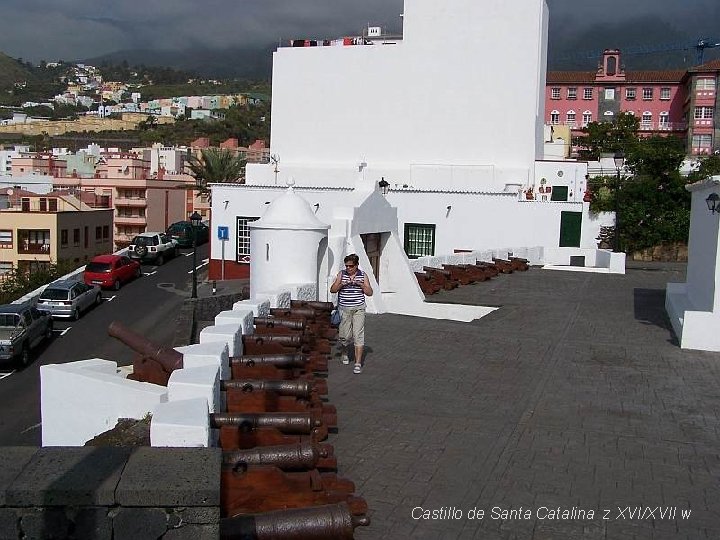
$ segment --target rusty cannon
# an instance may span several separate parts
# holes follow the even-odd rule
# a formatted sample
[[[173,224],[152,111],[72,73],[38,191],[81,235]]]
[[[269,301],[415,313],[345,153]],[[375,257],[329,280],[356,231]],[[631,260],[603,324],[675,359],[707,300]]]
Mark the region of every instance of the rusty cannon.
[[[465,264],[456,265],[457,268],[467,273],[472,277],[470,278],[476,282],[480,281],[481,282],[486,280],[491,279],[492,275],[483,268],[475,265]]]
[[[514,270],[519,271],[527,271],[529,268],[529,260],[524,258],[514,257],[509,257],[509,260]]]
[[[371,520],[363,513],[356,513],[359,509],[352,509],[348,502],[307,508],[291,509],[262,513],[227,517],[220,520],[220,540],[353,540],[355,528],[369,525]]]
[[[450,272],[446,270],[439,268],[423,266],[423,271],[431,275],[436,282],[441,285],[442,288],[446,290],[451,290],[459,286],[459,281],[452,279]]]
[[[259,338],[269,337],[271,343],[279,343],[283,346],[288,347],[295,347],[294,340],[289,344],[285,343],[284,337],[288,337],[292,338],[296,337],[300,337],[300,343],[299,350],[306,352],[314,352],[322,354],[329,354],[331,350],[330,340],[318,336],[310,331],[302,330],[297,330],[285,327],[278,327],[273,323],[268,324],[256,324],[254,331],[254,337]]]
[[[488,274],[489,278],[495,277],[499,275],[500,271],[498,267],[493,263],[485,261],[476,261],[475,266],[483,270]]]
[[[456,265],[443,264],[443,269],[450,272],[450,279],[458,281],[462,285],[467,285],[473,283],[478,280],[473,273],[466,268]]]
[[[258,333],[251,335],[245,335],[242,337],[245,354],[275,354],[296,352],[309,353],[313,352],[319,354],[329,354],[331,350],[330,342],[326,339],[313,339],[304,335],[290,331],[283,333],[262,333],[262,327],[258,327]]]
[[[264,381],[232,380],[221,382],[221,389],[226,392],[226,399],[227,411],[231,413],[260,412],[309,412],[321,415],[325,424],[331,426],[337,425],[337,411],[334,406],[323,403],[318,396],[311,391],[312,383],[304,380],[284,380]],[[308,388],[304,395],[297,395],[302,393],[295,385],[302,385]],[[288,392],[295,395],[287,395]]]
[[[415,272],[416,279],[421,290],[424,294],[429,295],[434,294],[442,289],[442,286],[435,281],[433,277],[426,273],[420,272]]]
[[[291,508],[301,508],[335,503],[348,502],[356,513],[367,513],[367,506],[364,500],[354,497],[355,486],[353,482],[339,477],[334,473],[321,473],[315,469],[301,472],[285,472],[273,466],[252,466],[241,464],[233,467],[224,467],[221,472],[221,489],[220,493],[221,505],[225,515],[236,515],[240,513],[256,513]]]
[[[248,446],[241,446],[243,439],[239,434],[247,433],[260,429],[273,429],[284,437],[272,439],[271,445],[286,444],[293,444],[301,442],[300,436],[311,436],[314,441],[321,441],[326,439],[328,435],[328,426],[323,423],[322,415],[310,412],[290,413],[274,412],[270,413],[210,413],[210,427],[220,429],[220,440],[222,449],[230,449]]]
[[[314,469],[332,471],[337,470],[337,460],[334,455],[334,447],[329,444],[322,444],[308,440],[304,440],[295,444],[267,446],[257,446],[253,448],[231,450],[223,452],[222,460],[223,466],[234,467],[242,462],[248,465],[270,465],[285,471],[290,471]]]
[[[325,339],[333,341],[337,338],[337,329],[333,328],[329,323],[329,313],[328,320],[324,322],[319,316],[315,321],[302,318],[270,317],[256,317],[254,320],[255,332],[259,334],[276,333],[287,333],[288,330],[306,335],[313,339]]]
[[[174,370],[183,368],[183,355],[171,348],[161,347],[155,344],[131,330],[118,321],[113,321],[108,327],[108,334],[119,340],[137,353],[133,360],[133,373],[127,377],[135,381],[147,382],[163,386],[167,386],[170,375]]]
[[[328,369],[328,360],[326,356],[310,355],[298,353],[283,353],[279,354],[249,354],[238,357],[231,357],[230,362],[233,379],[247,378],[270,379],[291,379],[303,376],[309,380],[314,379],[312,373],[326,373]]]
[[[493,257],[493,262],[501,273],[508,274],[512,273],[513,271],[512,263],[509,260],[501,259]]]
[[[317,311],[309,307],[298,307],[296,308],[271,308],[269,311],[271,316],[283,318],[294,318],[296,319],[301,318],[310,321],[316,320],[320,315]],[[324,313],[321,317],[325,317]]]
[[[303,309],[307,308],[312,309],[317,312],[326,312],[327,316],[334,309],[334,305],[332,302],[316,301],[295,300],[291,300],[290,305],[291,309]]]

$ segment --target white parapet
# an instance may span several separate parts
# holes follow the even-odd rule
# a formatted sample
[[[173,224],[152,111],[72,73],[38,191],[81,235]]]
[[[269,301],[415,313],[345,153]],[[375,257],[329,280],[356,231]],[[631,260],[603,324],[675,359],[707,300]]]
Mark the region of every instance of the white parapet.
[[[290,308],[291,294],[289,290],[280,290],[259,292],[254,298],[256,301],[269,300],[271,308],[279,308],[288,309]]]
[[[205,366],[218,366],[220,369],[221,379],[230,379],[229,354],[229,348],[227,343],[222,341],[213,341],[215,342],[200,343],[182,347],[176,347],[175,350],[183,354],[183,363],[184,369]]]
[[[233,304],[233,310],[243,310],[245,309],[252,310],[255,317],[267,317],[270,313],[270,300],[262,300],[256,299],[254,300],[245,300],[239,301]]]
[[[199,338],[200,343],[222,342],[227,344],[230,357],[240,356],[243,352],[242,337],[242,326],[238,323],[210,326],[201,330]]]
[[[152,413],[150,432],[151,445],[155,447],[209,447],[211,443],[211,432],[209,422],[207,399],[203,398],[196,398],[179,401],[172,401],[158,405]]]
[[[316,284],[312,283],[305,283],[301,284],[289,284],[285,286],[290,290],[291,298],[293,300],[313,301],[317,301],[318,297],[318,289]]]
[[[242,333],[244,335],[249,335],[254,334],[254,311],[247,309],[232,309],[234,310],[221,311],[215,318],[215,325],[219,326],[229,324],[240,324]]]
[[[116,426],[119,418],[142,419],[160,403],[166,402],[168,398],[167,388],[157,385],[130,380],[119,374],[116,362],[96,358],[63,364],[53,364],[40,367],[41,391],[42,446],[81,446],[90,439]]]
[[[170,376],[168,383],[168,402],[179,401],[197,398],[203,398],[207,400],[208,408],[211,413],[220,410],[221,404],[220,379],[220,367],[209,365],[207,366],[180,369],[173,371]]]

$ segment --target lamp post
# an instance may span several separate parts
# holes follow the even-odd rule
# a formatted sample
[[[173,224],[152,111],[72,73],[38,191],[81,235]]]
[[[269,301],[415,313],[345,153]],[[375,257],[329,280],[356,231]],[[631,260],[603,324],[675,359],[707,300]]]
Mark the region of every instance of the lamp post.
[[[621,151],[617,151],[614,156],[614,160],[617,174],[615,188],[615,230],[613,252],[621,252],[620,235],[620,201],[621,179],[621,169],[623,168],[625,160],[625,154]]]
[[[193,258],[192,262],[193,266],[192,271],[192,289],[191,298],[197,298],[197,256],[196,252],[197,244],[197,229],[201,223],[202,217],[196,211],[190,216],[190,220],[193,231]]]
[[[390,184],[382,177],[378,184],[382,194],[385,195],[388,193]]]

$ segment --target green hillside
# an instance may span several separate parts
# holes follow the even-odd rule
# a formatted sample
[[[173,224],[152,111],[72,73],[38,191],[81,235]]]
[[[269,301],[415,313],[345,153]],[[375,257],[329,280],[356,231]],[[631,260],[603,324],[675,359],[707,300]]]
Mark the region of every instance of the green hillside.
[[[19,83],[32,81],[35,77],[27,67],[16,60],[0,52],[0,90],[10,90],[15,83]]]

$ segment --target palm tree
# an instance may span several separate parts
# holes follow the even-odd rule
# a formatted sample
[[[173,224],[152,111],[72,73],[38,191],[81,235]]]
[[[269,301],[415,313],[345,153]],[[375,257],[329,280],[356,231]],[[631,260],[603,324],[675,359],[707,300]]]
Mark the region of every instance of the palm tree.
[[[223,148],[209,148],[201,150],[201,157],[191,156],[188,161],[187,165],[190,175],[194,177],[196,182],[194,189],[201,195],[206,195],[210,201],[210,192],[209,183],[244,183],[246,159],[229,149]]]

